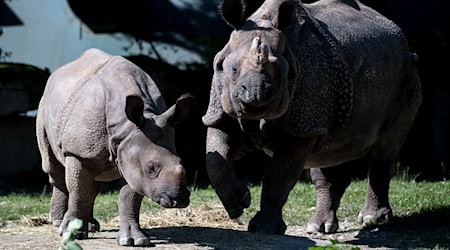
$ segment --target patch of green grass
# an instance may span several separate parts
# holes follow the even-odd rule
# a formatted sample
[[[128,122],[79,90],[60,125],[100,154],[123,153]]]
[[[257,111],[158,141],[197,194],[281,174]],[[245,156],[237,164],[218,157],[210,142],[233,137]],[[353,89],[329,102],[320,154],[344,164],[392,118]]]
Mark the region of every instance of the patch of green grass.
[[[447,208],[450,208],[450,182],[417,183],[412,180],[410,181],[406,181],[395,178],[390,182],[390,192],[389,190],[390,203],[395,217],[403,217],[428,212],[432,210],[439,210]],[[338,218],[349,218],[356,220],[357,215],[364,204],[366,198],[367,180],[357,181],[350,184],[341,200],[341,203],[338,212]]]
[[[114,216],[118,215],[118,201],[119,193],[120,192],[116,191],[114,192],[110,192],[101,194],[97,196],[94,205],[94,216],[97,220],[106,221],[111,220]]]
[[[312,184],[302,183],[298,183],[293,189],[290,193],[288,200],[283,209],[283,214],[285,221],[288,225],[295,225],[302,224],[306,223],[309,217],[313,215],[315,206],[315,189]]]
[[[391,204],[395,216],[406,217],[436,210],[444,210],[450,208],[450,182],[418,183],[393,179],[391,183],[390,194]],[[0,223],[4,224],[8,220],[16,221],[23,217],[42,216],[47,216],[49,211],[50,194],[40,195],[13,194],[5,196],[0,196]],[[288,201],[283,208],[283,215],[287,225],[297,225],[306,223],[308,218],[313,215],[315,206],[315,190],[313,185],[306,183],[298,183],[291,192]],[[366,195],[367,181],[358,181],[351,184],[342,198],[338,214],[339,218],[352,217],[355,221],[359,211],[363,206]],[[106,221],[118,215],[118,191],[100,194],[97,198],[94,207],[94,215],[98,220]],[[192,190],[191,195],[191,206],[198,206],[205,203],[221,203],[213,189],[209,188]],[[252,218],[259,209],[261,186],[253,186],[249,188],[252,196],[252,202],[250,207],[246,209],[241,219],[243,221],[247,221]],[[162,208],[148,198],[144,198],[141,208],[141,213],[149,213]],[[450,218],[446,217],[441,219],[445,220]],[[450,216],[447,212],[444,216]]]
[[[356,220],[357,216],[359,212],[362,208],[364,204],[366,196],[367,186],[367,181],[355,181],[350,184],[343,196],[341,200],[340,206],[338,210],[337,215],[340,219],[349,217]],[[395,189],[395,184],[393,186]]]
[[[309,247],[308,250],[360,250],[360,248],[359,247],[343,246],[342,246],[340,242],[336,240],[331,240],[331,244],[327,246],[323,246]]]
[[[119,214],[118,209],[119,191],[110,192],[101,194],[97,196],[94,205],[94,215],[98,220],[107,221],[111,219]],[[149,213],[156,210],[162,209],[158,204],[152,201],[148,198],[144,196],[141,206],[141,213]]]
[[[10,220],[13,221],[20,220],[23,216],[27,217],[48,215],[48,210],[50,199],[50,195],[38,195],[16,194],[11,194],[6,196],[0,196],[0,223],[1,225]]]
[[[394,188],[390,192],[391,205],[394,211],[394,215],[401,217],[408,216],[412,214],[418,214],[439,209],[450,208],[450,182],[443,182],[427,183],[425,182],[417,183],[413,181],[408,182],[404,182],[397,180],[393,180]]]

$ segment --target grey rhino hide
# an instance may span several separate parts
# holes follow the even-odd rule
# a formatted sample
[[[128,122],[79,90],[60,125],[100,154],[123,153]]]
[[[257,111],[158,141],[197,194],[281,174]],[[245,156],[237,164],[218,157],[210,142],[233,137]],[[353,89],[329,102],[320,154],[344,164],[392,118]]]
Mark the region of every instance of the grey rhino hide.
[[[333,166],[368,155],[375,170],[369,170],[378,177],[372,181],[377,194],[369,186],[367,203],[361,213],[363,218],[374,218],[376,213],[390,215],[387,193],[389,178],[385,171],[394,161],[405,139],[421,102],[421,92],[420,81],[414,64],[416,56],[409,51],[407,42],[399,27],[375,11],[357,1],[349,0],[323,0],[310,4],[292,0],[276,0],[256,1],[224,0],[220,7],[220,11],[225,21],[235,29],[231,34],[228,43],[215,56],[209,106],[202,120],[208,128],[207,147],[207,169],[213,185],[231,217],[238,217],[250,201],[247,188],[237,180],[233,170],[233,161],[241,157],[240,148],[260,148],[273,157],[275,165],[270,169],[263,182],[263,192],[261,202],[261,210],[251,221],[249,230],[260,230],[264,232],[284,232],[280,209],[284,203],[283,198],[291,189],[302,168],[321,168]],[[326,232],[334,232],[337,228],[336,218],[329,218],[335,211],[326,211],[326,205],[318,204],[318,211],[313,220],[317,227],[327,227]],[[331,185],[326,177],[315,175],[316,188],[323,188]],[[325,190],[319,200],[337,201],[332,208],[337,209],[340,197],[327,196]],[[243,146],[238,143],[247,140],[247,145]],[[380,204],[377,209],[372,204]]]
[[[36,128],[38,144],[41,153],[43,171],[49,174],[50,182],[53,186],[51,210],[53,222],[60,226],[61,233],[67,229],[67,223],[77,217],[85,221],[84,230],[86,230],[86,222],[92,220],[92,204],[98,190],[97,182],[109,181],[123,177],[128,182],[122,189],[119,204],[119,211],[121,215],[121,228],[118,239],[120,244],[125,245],[134,244],[147,246],[148,240],[139,229],[138,214],[143,194],[164,207],[186,207],[189,203],[189,192],[186,186],[186,174],[175,148],[173,125],[186,118],[191,103],[192,95],[182,95],[172,107],[167,108],[159,90],[151,78],[137,66],[120,56],[113,56],[96,49],[90,49],[77,59],[59,68],[50,76],[39,105]],[[88,236],[85,232],[80,238]]]

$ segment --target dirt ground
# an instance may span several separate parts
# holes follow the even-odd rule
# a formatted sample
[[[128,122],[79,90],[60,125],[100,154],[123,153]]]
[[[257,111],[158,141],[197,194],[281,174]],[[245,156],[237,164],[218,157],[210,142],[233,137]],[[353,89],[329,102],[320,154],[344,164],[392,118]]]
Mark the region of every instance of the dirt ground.
[[[229,220],[223,209],[216,205],[207,205],[203,207],[174,210],[165,210],[158,214],[153,215],[141,214],[141,225],[150,237],[152,245],[146,248],[136,247],[131,249],[268,249],[306,249],[313,246],[327,246],[331,244],[331,240],[336,240],[342,243],[338,249],[350,249],[354,247],[365,249],[450,249],[450,231],[449,222],[437,220],[436,216],[430,215],[417,217],[413,216],[408,219],[397,220],[390,224],[371,229],[365,229],[349,220],[341,220],[339,232],[331,235],[317,234],[306,234],[304,225],[289,225],[285,235],[265,235],[246,232],[246,224],[235,220]],[[33,249],[58,249],[61,240],[56,228],[50,224],[46,218],[24,218],[20,223],[9,223],[0,228],[0,249],[6,250]],[[115,236],[118,230],[119,220],[116,218],[110,221],[101,223],[101,231],[96,233],[90,233],[89,239],[77,241],[84,249],[104,250],[109,249],[130,249],[130,247],[121,247],[116,243]]]

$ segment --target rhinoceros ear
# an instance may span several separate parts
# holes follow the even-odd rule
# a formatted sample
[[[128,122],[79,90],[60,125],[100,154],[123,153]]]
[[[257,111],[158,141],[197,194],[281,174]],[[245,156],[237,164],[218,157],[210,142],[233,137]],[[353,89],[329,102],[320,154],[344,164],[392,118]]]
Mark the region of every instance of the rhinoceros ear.
[[[143,115],[144,105],[144,104],[141,98],[137,96],[132,95],[126,97],[126,101],[125,112],[127,116],[128,119],[134,123],[139,127],[141,127],[144,123],[145,119]]]
[[[265,0],[224,0],[219,6],[219,12],[226,23],[232,27],[237,30],[244,24],[246,19],[258,9],[262,4]]]
[[[202,118],[202,121],[205,126],[213,126],[218,123],[222,119],[224,115],[224,111],[221,104],[220,99],[220,94],[218,94],[214,85],[211,88],[210,94],[210,98],[208,106],[206,113]]]
[[[280,4],[278,15],[278,19],[276,24],[274,25],[280,30],[282,30],[286,28],[297,21],[297,10],[298,6],[295,2],[291,0],[288,0]]]
[[[194,103],[195,98],[192,94],[188,93],[181,96],[177,99],[175,104],[162,114],[159,117],[166,121],[166,124],[173,126],[187,119]]]
[[[224,115],[224,111],[221,104],[220,100],[220,96],[222,91],[223,86],[223,62],[230,52],[230,47],[228,42],[221,51],[217,53],[214,59],[214,72],[210,91],[210,95],[208,107],[206,113],[202,118],[202,122],[203,122],[205,126],[212,126],[218,123],[222,119]]]

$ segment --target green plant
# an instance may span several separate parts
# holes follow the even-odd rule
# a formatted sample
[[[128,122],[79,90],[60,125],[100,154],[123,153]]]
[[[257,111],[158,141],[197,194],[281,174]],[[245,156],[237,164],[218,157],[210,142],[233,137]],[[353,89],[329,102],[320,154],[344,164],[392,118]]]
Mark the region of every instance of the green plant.
[[[335,240],[329,240],[331,241],[331,245],[325,246],[323,246],[309,247],[308,250],[341,250],[345,249],[352,250],[360,250],[360,248],[358,247],[343,246],[339,241]]]
[[[83,222],[79,219],[75,219],[69,223],[67,232],[63,234],[63,238],[61,242],[61,246],[57,249],[60,250],[82,250],[82,248],[78,243],[74,241],[78,230],[82,227]]]
[[[3,226],[8,221],[20,221],[24,217],[30,218],[33,217],[38,217],[47,218],[49,209],[50,197],[49,195],[24,194],[22,193],[12,193],[8,195],[4,195],[0,196],[0,226]]]

